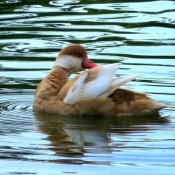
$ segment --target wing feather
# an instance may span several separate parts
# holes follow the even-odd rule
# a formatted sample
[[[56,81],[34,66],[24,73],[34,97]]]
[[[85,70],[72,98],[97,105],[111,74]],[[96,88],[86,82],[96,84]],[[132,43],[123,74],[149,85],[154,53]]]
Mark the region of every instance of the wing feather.
[[[111,94],[117,89],[123,85],[134,79],[143,75],[145,74],[137,74],[135,75],[129,75],[123,76],[113,79],[110,87],[106,92],[100,95],[100,97],[107,97]]]
[[[112,79],[116,71],[120,66],[121,64],[116,63],[114,64],[110,64],[106,66],[99,68],[98,72],[98,76],[94,79],[91,79],[93,80],[87,82],[83,87],[82,92],[81,90],[82,99],[94,98],[97,97],[109,89],[110,85],[111,85]],[[92,73],[90,69],[89,72],[90,73]]]
[[[64,103],[69,104],[74,104],[80,101],[81,99],[81,94],[80,96],[81,89],[82,89],[85,82],[86,77],[87,79],[88,73],[89,72],[87,72],[83,74],[78,78],[79,79],[75,81],[68,91],[66,96],[63,100]]]
[[[116,63],[114,64],[107,65],[103,67],[96,67],[92,69],[85,71],[86,73],[83,74],[76,78],[74,83],[70,87],[65,96],[63,100],[64,103],[69,104],[74,104],[82,100],[93,98],[97,97],[106,91],[107,91],[111,84],[112,80],[113,77],[116,71],[120,66],[121,64]]]

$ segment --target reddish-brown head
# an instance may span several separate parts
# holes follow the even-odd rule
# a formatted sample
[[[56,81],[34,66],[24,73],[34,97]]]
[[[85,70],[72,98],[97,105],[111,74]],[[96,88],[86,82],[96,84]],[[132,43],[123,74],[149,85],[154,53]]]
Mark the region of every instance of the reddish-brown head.
[[[57,59],[55,64],[64,67],[71,69],[73,69],[74,72],[79,71],[83,69],[89,69],[97,66],[97,65],[88,59],[86,49],[82,46],[78,44],[72,44],[62,49],[58,55]]]

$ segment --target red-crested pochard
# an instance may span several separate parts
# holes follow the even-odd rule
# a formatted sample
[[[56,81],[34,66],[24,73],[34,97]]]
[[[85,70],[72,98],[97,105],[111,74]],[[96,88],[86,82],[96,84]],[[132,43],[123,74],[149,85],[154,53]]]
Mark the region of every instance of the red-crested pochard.
[[[96,115],[117,117],[118,116],[126,116],[139,115],[150,114],[158,112],[162,108],[167,107],[164,104],[157,102],[151,98],[144,94],[125,89],[119,88],[126,83],[141,75],[128,75],[116,78],[113,78],[117,69],[119,68],[120,64],[116,63],[103,66],[98,66],[94,63],[88,59],[86,49],[82,46],[77,44],[73,44],[66,47],[61,50],[57,57],[54,65],[50,72],[40,83],[37,88],[35,93],[35,97],[33,105],[33,110],[37,112],[60,114],[61,115]],[[79,72],[80,71],[84,71],[74,77],[73,79],[69,80],[69,76],[73,73]]]

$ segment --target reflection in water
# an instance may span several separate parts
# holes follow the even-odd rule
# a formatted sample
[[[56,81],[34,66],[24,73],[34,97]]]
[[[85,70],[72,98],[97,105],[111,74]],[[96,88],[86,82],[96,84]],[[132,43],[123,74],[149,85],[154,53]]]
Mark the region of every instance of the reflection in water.
[[[121,149],[121,143],[116,147],[109,146],[114,144],[111,136],[116,137],[123,135],[127,135],[130,133],[138,133],[139,137],[139,133],[148,132],[150,123],[157,124],[164,124],[168,122],[168,119],[159,117],[159,115],[155,116],[145,116],[144,118],[136,117],[122,117],[117,119],[111,118],[106,118],[91,116],[87,117],[79,116],[69,116],[69,117],[54,115],[52,114],[34,113],[34,115],[39,122],[37,126],[38,130],[48,135],[47,139],[51,142],[50,150],[54,151],[56,156],[61,156],[62,158],[53,161],[61,163],[67,162],[68,163],[72,163],[85,164],[83,163],[103,164],[110,165],[109,157],[113,158],[112,157],[112,153],[119,145],[119,149]],[[95,158],[95,154],[98,158],[100,156],[105,158],[102,160]],[[91,157],[90,159],[87,157]]]

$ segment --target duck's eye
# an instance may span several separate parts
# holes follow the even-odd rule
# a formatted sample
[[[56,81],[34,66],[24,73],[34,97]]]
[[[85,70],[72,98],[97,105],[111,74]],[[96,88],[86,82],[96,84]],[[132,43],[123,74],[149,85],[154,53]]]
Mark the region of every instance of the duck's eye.
[[[81,57],[81,54],[77,52],[76,51],[73,55],[76,57]]]

